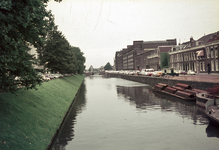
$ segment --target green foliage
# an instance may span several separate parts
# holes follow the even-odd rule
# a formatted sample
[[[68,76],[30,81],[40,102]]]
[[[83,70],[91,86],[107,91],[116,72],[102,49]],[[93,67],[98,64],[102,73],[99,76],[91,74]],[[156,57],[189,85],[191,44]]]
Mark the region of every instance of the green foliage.
[[[30,45],[32,45],[35,47],[39,47],[44,44],[45,38],[47,31],[54,27],[53,17],[50,11],[45,10],[48,0],[18,0],[14,1],[10,0],[1,0],[0,5],[0,53],[0,88],[7,91],[15,92],[18,88],[18,86],[25,86],[27,89],[36,87],[36,85],[42,83],[41,79],[33,68],[32,66],[33,56],[28,53]]]
[[[112,67],[110,63],[108,62],[104,67],[105,70],[112,70]]]
[[[61,32],[56,30],[53,30],[48,32],[47,40],[44,46],[43,47],[38,49],[38,51],[40,55],[41,64],[45,64],[45,68],[47,68],[53,71],[58,72],[62,74],[67,73],[78,73],[82,74],[84,70],[84,66],[85,58],[83,54],[79,48],[70,46],[70,45],[64,36]]]
[[[165,68],[169,68],[169,53],[160,53],[160,60],[161,62],[160,67],[161,69]]]
[[[84,72],[85,68],[84,64],[85,62],[85,57],[82,55],[85,53],[81,52],[80,48],[76,47],[72,47],[71,45],[70,50],[71,48],[76,55],[77,63],[77,73],[82,74]]]
[[[88,70],[89,72],[93,72],[93,68],[94,69],[92,65],[91,65]]]

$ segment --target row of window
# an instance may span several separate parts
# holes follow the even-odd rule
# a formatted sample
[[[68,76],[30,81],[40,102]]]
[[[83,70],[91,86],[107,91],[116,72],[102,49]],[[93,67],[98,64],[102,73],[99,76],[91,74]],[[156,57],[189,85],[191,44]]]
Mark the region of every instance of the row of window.
[[[215,58],[213,57],[218,58],[218,48],[216,44],[215,46],[207,47],[206,46],[206,50],[207,58]]]
[[[196,51],[192,51],[194,52],[189,52],[181,54],[171,55],[170,58],[170,62],[180,62],[187,61],[196,60],[200,60],[204,59],[204,56],[197,56]],[[216,44],[215,46],[207,47],[206,46],[206,50],[205,52],[207,56],[207,58],[218,58],[218,48]]]
[[[192,70],[197,71],[198,69],[199,66],[199,70],[202,71],[207,71],[205,70],[209,68],[208,67],[205,63],[205,61],[199,61],[201,62],[196,62],[180,63],[171,63],[171,67],[177,70]],[[211,65],[211,71],[219,71],[218,59],[214,59],[216,60],[211,60],[210,67]]]

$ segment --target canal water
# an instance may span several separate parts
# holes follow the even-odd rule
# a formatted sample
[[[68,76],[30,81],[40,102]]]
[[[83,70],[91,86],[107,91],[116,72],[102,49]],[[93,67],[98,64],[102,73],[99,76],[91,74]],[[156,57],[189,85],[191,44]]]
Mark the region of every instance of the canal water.
[[[151,90],[151,86],[118,78],[108,78],[98,75],[86,76],[79,94],[66,120],[52,146],[51,150],[168,150],[172,149],[183,150],[219,150],[219,128],[211,124],[205,116],[204,109],[199,107],[193,102],[185,102],[178,99],[174,99],[170,97],[163,97],[163,95],[155,95]]]

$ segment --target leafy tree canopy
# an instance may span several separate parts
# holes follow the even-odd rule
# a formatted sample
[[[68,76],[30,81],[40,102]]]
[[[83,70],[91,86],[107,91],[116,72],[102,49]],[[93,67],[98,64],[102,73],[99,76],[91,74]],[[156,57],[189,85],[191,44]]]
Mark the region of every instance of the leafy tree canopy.
[[[110,63],[108,62],[104,67],[105,70],[112,70],[112,67]]]
[[[36,73],[32,66],[33,56],[28,53],[30,49],[29,46],[32,45],[35,47],[39,47],[43,45],[46,37],[47,31],[50,30],[54,27],[53,17],[50,11],[46,11],[46,4],[49,0],[1,0],[0,5],[0,53],[0,88],[7,91],[15,92],[18,88],[18,86],[25,86],[27,89],[31,88],[35,88],[38,83],[39,85],[42,81],[40,77]],[[61,0],[54,0],[59,2]]]
[[[37,50],[40,54],[40,59],[42,64],[46,64],[45,65],[44,67],[49,69],[63,74],[66,73],[76,73],[78,67],[77,66],[77,58],[75,53],[73,49],[73,47],[71,47],[66,39],[63,34],[59,31],[55,31],[50,31],[48,34],[48,38],[45,44],[42,49]]]
[[[169,53],[160,53],[160,60],[161,62],[160,67],[161,69],[165,68],[169,68]]]
[[[86,59],[85,58],[83,55],[85,54],[82,52],[81,52],[80,48],[76,47],[72,47],[71,45],[71,48],[76,55],[77,63],[77,69],[76,67],[77,73],[82,74],[84,72],[85,68],[84,64]]]
[[[92,65],[91,65],[89,69],[88,70],[88,71],[93,72],[93,68],[94,69]]]

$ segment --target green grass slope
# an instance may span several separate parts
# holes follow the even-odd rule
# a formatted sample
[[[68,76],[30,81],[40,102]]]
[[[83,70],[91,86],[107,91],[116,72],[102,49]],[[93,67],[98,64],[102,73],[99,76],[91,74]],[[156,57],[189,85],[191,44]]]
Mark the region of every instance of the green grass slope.
[[[39,90],[31,89],[33,90],[24,90],[22,89],[17,92],[16,95],[9,93],[0,94],[0,149],[6,149],[31,150],[42,150],[46,149],[52,138],[59,126],[75,96],[84,78],[84,75],[75,75],[71,76],[46,82],[36,88]]]

